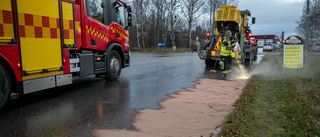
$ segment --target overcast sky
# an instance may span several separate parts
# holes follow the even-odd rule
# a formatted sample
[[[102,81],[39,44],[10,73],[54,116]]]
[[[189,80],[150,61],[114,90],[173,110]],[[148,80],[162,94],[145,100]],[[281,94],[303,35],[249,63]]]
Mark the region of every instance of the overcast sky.
[[[256,24],[250,26],[253,35],[271,35],[275,34],[276,35],[280,35],[282,31],[285,31],[285,37],[287,37],[291,35],[295,35],[297,34],[295,29],[297,25],[296,21],[299,19],[302,14],[302,11],[305,0],[239,0],[239,4],[238,6],[240,10],[244,10],[247,9],[251,11],[253,17],[256,17]]]

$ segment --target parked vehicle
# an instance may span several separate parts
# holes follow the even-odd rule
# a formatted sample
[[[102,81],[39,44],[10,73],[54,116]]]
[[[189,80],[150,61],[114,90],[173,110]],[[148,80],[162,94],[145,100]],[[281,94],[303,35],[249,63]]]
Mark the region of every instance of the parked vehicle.
[[[313,51],[320,51],[320,41],[319,43],[315,43],[313,46]]]
[[[281,45],[277,43],[275,43],[273,44],[275,49],[280,49],[281,47]]]
[[[274,48],[273,44],[269,43],[265,43],[263,46],[263,50],[264,52],[268,51],[272,51],[271,52],[275,49]]]

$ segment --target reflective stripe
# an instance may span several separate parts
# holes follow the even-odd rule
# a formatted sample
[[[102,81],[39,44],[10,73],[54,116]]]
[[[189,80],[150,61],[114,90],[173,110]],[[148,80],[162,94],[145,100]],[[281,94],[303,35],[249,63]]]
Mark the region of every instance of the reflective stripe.
[[[228,41],[226,39],[224,36],[223,38],[223,42],[222,40],[223,43]]]
[[[232,71],[233,70],[228,70],[228,73],[231,73]]]
[[[227,71],[222,71],[223,74],[227,74],[229,72]]]
[[[108,39],[107,35],[104,34],[99,31],[94,29],[87,25],[86,26],[86,30],[88,31],[86,31],[89,35],[90,33],[92,37],[96,37],[97,39],[97,37],[104,41],[109,42],[109,37]],[[112,31],[113,29],[113,27],[109,27],[111,28]]]
[[[225,64],[224,66],[224,62],[222,62],[222,68],[221,68],[223,71]]]
[[[229,53],[222,52],[221,50],[220,55],[221,53],[224,54],[230,55],[232,53],[227,52]]]
[[[235,43],[231,44],[230,40],[229,42],[228,40],[228,46],[226,46],[222,43],[227,42],[226,40],[226,36],[225,38],[224,36],[222,41],[223,41],[221,44],[221,50],[220,55],[223,56],[230,56],[232,52],[232,46],[235,45]],[[229,46],[230,44],[231,46]]]
[[[230,50],[231,51],[232,50],[232,46],[226,46],[226,50]]]

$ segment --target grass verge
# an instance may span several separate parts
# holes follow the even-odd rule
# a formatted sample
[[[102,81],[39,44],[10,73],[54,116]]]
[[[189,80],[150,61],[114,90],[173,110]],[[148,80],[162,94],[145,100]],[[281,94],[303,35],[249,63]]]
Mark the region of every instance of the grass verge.
[[[259,65],[256,70],[263,70],[249,80],[239,100],[237,101],[235,110],[227,116],[219,136],[262,136],[266,137],[281,136],[294,136],[298,137],[307,136],[320,136],[320,64],[319,60],[320,56],[308,56],[308,65],[303,69],[282,69],[281,56],[266,56]]]
[[[140,49],[142,50],[134,49],[129,50],[134,53],[173,53],[188,52],[192,52],[192,49],[184,48],[178,48],[174,51],[173,52],[172,48],[150,48],[146,49]]]

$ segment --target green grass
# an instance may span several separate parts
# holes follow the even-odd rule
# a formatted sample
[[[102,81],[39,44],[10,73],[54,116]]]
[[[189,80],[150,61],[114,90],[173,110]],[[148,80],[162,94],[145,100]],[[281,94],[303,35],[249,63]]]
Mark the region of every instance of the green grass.
[[[266,56],[259,65],[256,70],[256,74],[248,81],[247,85],[243,90],[243,92],[236,104],[236,109],[227,116],[219,136],[250,136],[254,137],[259,136],[269,137],[280,136],[291,136],[295,137],[310,136],[320,136],[320,60],[320,56],[308,56],[308,65],[303,69],[282,69],[281,56]]]

